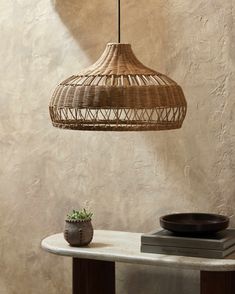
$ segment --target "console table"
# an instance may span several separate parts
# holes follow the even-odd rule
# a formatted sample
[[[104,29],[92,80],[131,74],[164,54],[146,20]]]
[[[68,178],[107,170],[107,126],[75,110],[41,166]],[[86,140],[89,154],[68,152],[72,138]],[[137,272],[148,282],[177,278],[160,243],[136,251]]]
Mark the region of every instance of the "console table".
[[[71,247],[64,239],[62,234],[58,234],[52,235],[42,240],[41,246],[45,250],[51,253],[64,256],[68,256],[73,258],[73,294],[115,294],[115,262],[119,262],[157,266],[163,266],[173,268],[179,268],[199,270],[200,272],[201,294],[235,294],[235,254],[225,259],[211,259],[156,254],[140,253],[140,233],[134,233],[114,231],[96,230],[94,234],[93,242],[87,247]]]

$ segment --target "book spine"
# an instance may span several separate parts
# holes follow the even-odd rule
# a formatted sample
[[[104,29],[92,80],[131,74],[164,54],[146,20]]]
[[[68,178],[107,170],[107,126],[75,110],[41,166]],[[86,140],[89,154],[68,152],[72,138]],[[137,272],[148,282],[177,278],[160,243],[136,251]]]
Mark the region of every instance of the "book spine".
[[[193,257],[212,258],[220,259],[225,257],[225,255],[223,251],[213,250],[195,249],[191,248],[169,247],[154,246],[143,244],[141,246],[141,252],[150,253],[160,254],[173,255],[184,256]]]
[[[225,250],[233,246],[235,243],[234,239],[231,239],[226,242],[227,243],[222,244],[222,249]]]

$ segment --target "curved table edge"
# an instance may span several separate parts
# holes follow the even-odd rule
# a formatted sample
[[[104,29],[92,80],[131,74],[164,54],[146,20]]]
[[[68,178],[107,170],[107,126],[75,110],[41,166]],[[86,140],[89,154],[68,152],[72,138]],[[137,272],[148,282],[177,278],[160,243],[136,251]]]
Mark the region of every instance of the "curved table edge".
[[[49,237],[57,235],[61,235],[61,233],[51,235],[45,238],[41,241],[41,248],[46,251],[53,254],[68,257],[86,259],[90,259],[108,261],[124,263],[144,265],[173,268],[195,270],[203,271],[226,272],[231,271],[235,271],[235,259],[212,259],[192,257],[179,256],[167,255],[156,254],[142,253],[141,256],[127,256],[124,254],[119,254],[97,253],[89,251],[77,252],[72,251],[62,248],[57,248],[46,243],[46,241]],[[187,259],[183,261],[182,259]]]

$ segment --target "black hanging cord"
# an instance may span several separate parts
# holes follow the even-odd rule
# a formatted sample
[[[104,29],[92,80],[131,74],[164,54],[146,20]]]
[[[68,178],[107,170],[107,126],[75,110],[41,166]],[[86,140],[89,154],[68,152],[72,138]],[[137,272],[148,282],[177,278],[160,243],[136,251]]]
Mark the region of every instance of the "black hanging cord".
[[[121,0],[117,0],[117,4],[118,8],[117,6],[118,14],[118,43],[122,42],[121,41],[121,2],[120,4]]]

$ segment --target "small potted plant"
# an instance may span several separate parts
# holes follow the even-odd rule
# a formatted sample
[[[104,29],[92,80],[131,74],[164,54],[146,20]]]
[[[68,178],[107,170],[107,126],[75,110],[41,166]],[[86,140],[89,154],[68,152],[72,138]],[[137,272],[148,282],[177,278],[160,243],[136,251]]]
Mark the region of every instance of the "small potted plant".
[[[68,214],[66,219],[65,222],[64,237],[67,242],[72,246],[85,246],[89,244],[92,240],[93,236],[93,229],[91,221],[92,219],[92,213],[88,211],[85,208],[81,210],[74,210],[70,213]]]

